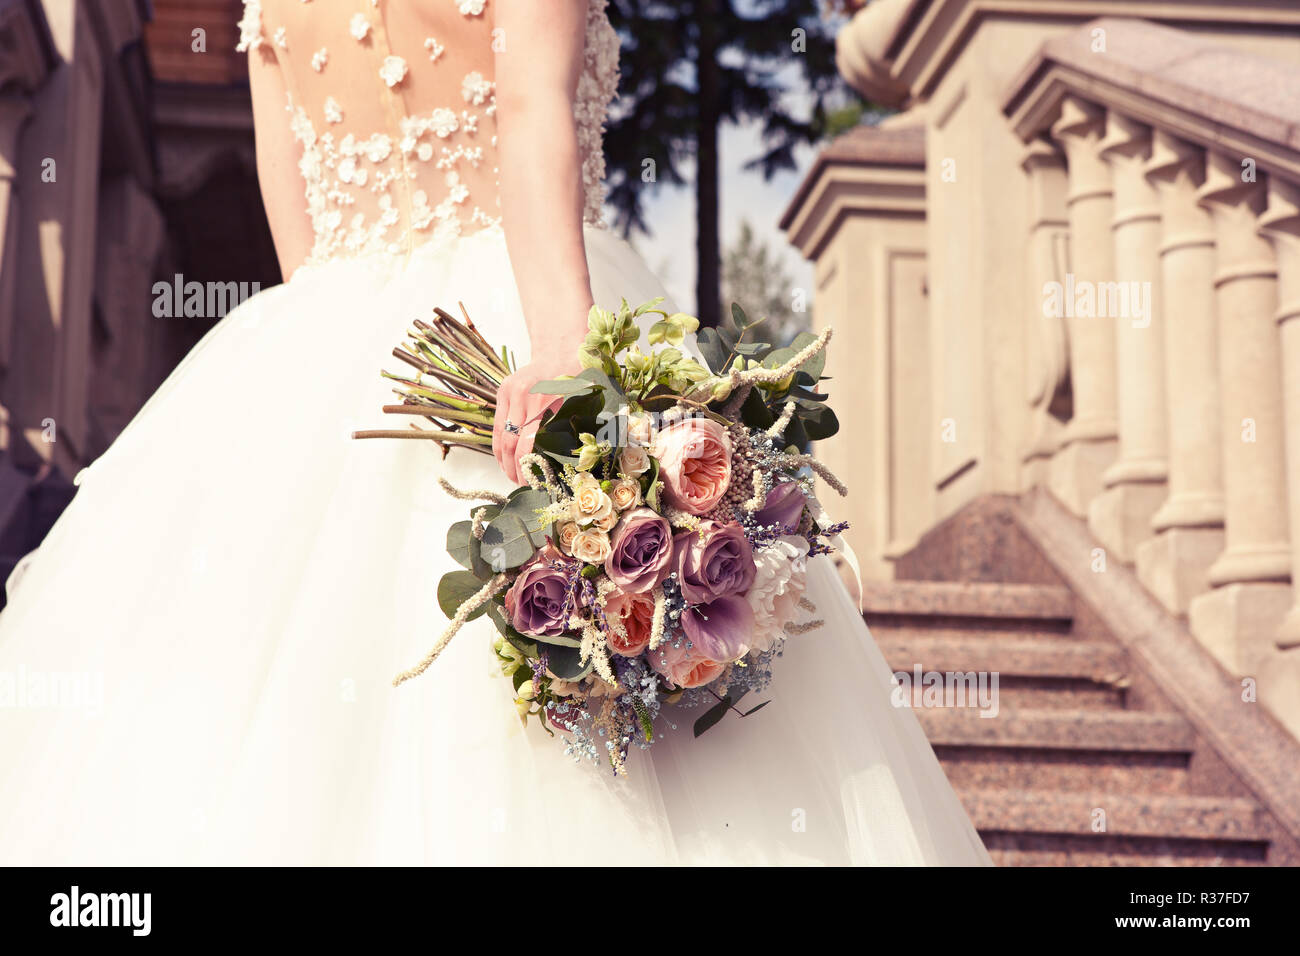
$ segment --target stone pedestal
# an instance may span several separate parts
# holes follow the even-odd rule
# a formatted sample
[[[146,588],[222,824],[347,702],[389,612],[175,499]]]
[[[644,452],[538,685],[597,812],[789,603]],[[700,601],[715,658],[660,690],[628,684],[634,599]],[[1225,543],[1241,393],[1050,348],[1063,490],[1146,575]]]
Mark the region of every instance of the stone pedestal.
[[[1177,614],[1185,614],[1192,600],[1209,588],[1207,577],[1208,569],[1223,550],[1225,537],[1222,528],[1170,527],[1138,545],[1135,562],[1139,580],[1170,611]]]
[[[1266,672],[1275,655],[1276,648],[1272,638],[1292,605],[1291,587],[1281,583],[1235,583],[1217,587],[1192,601],[1189,610],[1189,626],[1198,639],[1233,675],[1258,677]]]

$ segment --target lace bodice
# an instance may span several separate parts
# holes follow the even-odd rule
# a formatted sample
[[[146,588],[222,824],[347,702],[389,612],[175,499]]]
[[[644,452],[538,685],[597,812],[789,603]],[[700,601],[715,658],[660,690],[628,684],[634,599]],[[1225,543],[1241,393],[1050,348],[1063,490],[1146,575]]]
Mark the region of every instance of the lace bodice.
[[[431,0],[419,4],[390,0],[245,0],[238,49],[276,58],[287,89],[287,120],[302,151],[298,162],[315,239],[309,262],[381,252],[401,255],[431,239],[445,238],[497,224],[499,213],[493,61],[497,47],[510,41],[493,27],[490,0]],[[575,103],[587,222],[600,225],[604,198],[602,138],[608,105],[618,86],[618,40],[605,15],[606,0],[589,0],[585,58]]]

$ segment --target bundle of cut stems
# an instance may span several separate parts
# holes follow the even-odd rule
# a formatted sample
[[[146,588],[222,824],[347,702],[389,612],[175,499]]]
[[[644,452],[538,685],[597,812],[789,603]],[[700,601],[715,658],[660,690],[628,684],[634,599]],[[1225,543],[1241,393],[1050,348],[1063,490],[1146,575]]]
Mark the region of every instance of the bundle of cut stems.
[[[513,371],[513,358],[504,347],[498,352],[483,338],[461,303],[463,322],[437,307],[430,322],[415,320],[404,341],[391,353],[413,370],[400,375],[382,370],[383,377],[395,383],[393,390],[402,403],[382,406],[385,413],[425,419],[435,427],[431,429],[409,420],[409,428],[355,431],[352,438],[394,438],[431,440],[438,444],[444,454],[455,446],[490,455],[497,391],[503,379]]]

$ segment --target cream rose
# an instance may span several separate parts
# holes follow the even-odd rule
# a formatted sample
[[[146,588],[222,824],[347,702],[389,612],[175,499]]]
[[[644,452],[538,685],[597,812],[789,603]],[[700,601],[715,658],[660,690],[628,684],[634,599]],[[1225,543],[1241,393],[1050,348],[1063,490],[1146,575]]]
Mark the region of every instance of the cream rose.
[[[603,564],[612,551],[609,536],[603,531],[596,529],[587,529],[580,532],[574,539],[572,549],[573,556],[579,560],[589,564]]]
[[[635,480],[629,479],[620,479],[615,482],[608,493],[615,509],[621,513],[640,504],[640,484]]]
[[[620,450],[618,458],[619,470],[625,475],[635,478],[640,476],[650,469],[650,459],[647,449],[639,445],[629,445]]]
[[[586,475],[587,480],[581,479],[575,483],[571,512],[573,519],[579,526],[584,528],[613,514],[614,506],[609,497],[592,476]]]
[[[563,521],[559,523],[556,534],[557,538],[557,543],[562,550],[567,553],[572,554],[572,548],[574,540],[581,530],[575,521]]]

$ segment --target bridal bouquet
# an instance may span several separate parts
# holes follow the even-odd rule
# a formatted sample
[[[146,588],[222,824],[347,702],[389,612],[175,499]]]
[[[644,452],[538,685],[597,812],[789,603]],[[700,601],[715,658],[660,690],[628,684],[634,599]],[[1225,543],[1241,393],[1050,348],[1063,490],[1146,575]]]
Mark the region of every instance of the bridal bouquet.
[[[715,724],[747,694],[765,688],[785,641],[818,627],[804,593],[808,558],[830,552],[844,525],[830,522],[813,495],[814,473],[843,495],[840,480],[802,450],[807,441],[831,437],[839,425],[818,390],[830,330],[802,334],[784,349],[752,340],[758,325],[733,305],[735,331],[705,329],[696,339],[703,363],[682,349],[699,322],[686,314],[666,314],[655,301],[634,308],[592,309],[578,375],[533,386],[559,403],[540,423],[532,452],[519,462],[528,483],[506,495],[442,486],[459,499],[483,501],[447,532],[447,550],[462,568],[441,578],[437,598],[451,622],[422,662],[395,678],[396,685],[427,670],[463,623],[487,615],[498,632],[494,653],[512,684],[519,716],[566,731],[570,753],[608,760],[621,773],[631,744],[651,744],[664,704],[708,707],[693,726],[697,737]],[[392,375],[402,402],[385,411],[424,419],[436,427],[359,433],[357,437],[416,437],[490,453],[495,388],[510,370],[511,357],[490,347],[470,322],[438,310],[430,323],[417,322],[395,354],[417,371],[414,375]],[[637,319],[653,316],[645,352]]]

